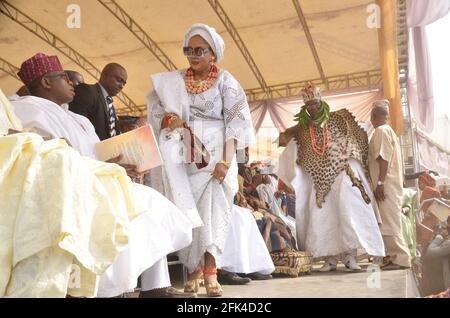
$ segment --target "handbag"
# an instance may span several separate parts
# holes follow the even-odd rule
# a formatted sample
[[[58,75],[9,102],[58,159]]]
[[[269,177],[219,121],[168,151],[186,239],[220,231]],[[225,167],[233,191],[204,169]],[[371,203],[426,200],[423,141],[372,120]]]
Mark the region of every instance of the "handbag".
[[[195,163],[197,168],[201,169],[205,167],[209,164],[210,155],[206,148],[203,144],[195,135],[190,127],[184,122],[183,128],[185,129],[181,129],[181,136],[186,150],[185,162],[190,163]],[[161,128],[167,128],[171,119],[177,115],[170,113],[164,117],[162,123]]]
[[[210,155],[206,148],[203,144],[195,135],[192,131],[190,127],[185,124],[183,131],[183,140],[185,144],[186,149],[188,149],[187,154],[187,162],[195,163],[197,169],[201,169],[205,167],[209,164]]]

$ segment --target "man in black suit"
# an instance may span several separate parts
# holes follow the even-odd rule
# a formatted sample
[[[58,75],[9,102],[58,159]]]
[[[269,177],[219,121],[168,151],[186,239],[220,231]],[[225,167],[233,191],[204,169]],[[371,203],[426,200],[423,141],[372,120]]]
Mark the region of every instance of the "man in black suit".
[[[79,84],[75,89],[75,96],[73,100],[69,105],[69,110],[86,117],[91,121],[100,140],[104,140],[121,133],[118,119],[113,104],[112,97],[116,96],[121,91],[125,85],[127,80],[127,73],[124,67],[116,63],[110,63],[105,66],[101,74],[99,82],[93,85],[83,84]]]

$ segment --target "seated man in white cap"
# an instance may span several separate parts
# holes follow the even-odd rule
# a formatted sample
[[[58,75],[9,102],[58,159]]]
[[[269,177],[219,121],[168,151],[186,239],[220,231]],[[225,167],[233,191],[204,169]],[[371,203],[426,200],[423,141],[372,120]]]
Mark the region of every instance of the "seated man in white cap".
[[[98,278],[114,261],[127,244],[130,237],[130,222],[142,212],[136,208],[133,198],[128,191],[130,184],[124,170],[117,165],[104,163],[82,156],[64,141],[56,139],[45,141],[39,135],[29,132],[21,132],[23,128],[19,120],[15,115],[9,102],[0,89],[0,273],[0,297],[64,297],[68,295],[82,297],[92,297],[96,295]],[[110,195],[104,196],[108,190]]]
[[[131,189],[136,202],[145,206],[146,212],[132,222],[131,227],[130,242],[127,248],[121,253],[116,261],[100,279],[99,296],[116,296],[137,285],[137,276],[148,268],[153,269],[151,277],[141,283],[148,297],[189,297],[194,295],[181,293],[170,287],[166,255],[182,248],[189,244],[192,238],[192,222],[178,208],[158,192],[148,187],[133,183]],[[18,74],[32,95],[20,98],[12,102],[16,114],[20,119],[25,128],[34,128],[41,135],[56,138],[64,138],[81,154],[95,159],[95,145],[99,140],[92,125],[87,118],[69,111],[61,106],[71,101],[74,95],[73,87],[56,56],[49,56],[39,53],[23,63]],[[124,165],[129,174],[135,175],[134,166]]]
[[[391,127],[387,124],[389,115],[389,101],[384,100],[374,102],[371,114],[371,121],[375,130],[371,138],[369,146],[369,165],[373,188],[380,212],[382,222],[381,227],[381,231],[386,249],[386,253],[389,258],[383,264],[378,258],[377,261],[385,269],[398,269],[410,267],[410,252],[403,238],[401,222],[403,190],[403,174],[400,144],[397,136]]]
[[[298,125],[286,130],[289,142],[280,158],[278,176],[295,190],[297,199],[296,206],[296,226],[299,249],[312,252],[314,258],[327,258],[321,271],[336,270],[337,263],[340,258],[349,270],[361,270],[356,261],[357,248],[363,250],[369,255],[384,256],[384,247],[377,220],[378,212],[368,179],[368,146],[367,135],[358,125],[351,113],[344,109],[331,113],[328,104],[321,99],[319,88],[309,84],[303,90],[303,99],[305,103],[297,117]]]

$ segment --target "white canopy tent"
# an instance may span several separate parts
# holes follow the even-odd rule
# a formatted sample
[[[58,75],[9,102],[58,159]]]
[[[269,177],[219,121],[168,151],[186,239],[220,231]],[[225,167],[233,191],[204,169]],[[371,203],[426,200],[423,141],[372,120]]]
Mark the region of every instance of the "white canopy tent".
[[[367,21],[372,13],[367,11],[373,0],[330,1],[326,0],[199,0],[184,1],[174,0],[78,0],[73,8],[71,0],[9,0],[0,2],[0,86],[8,94],[14,93],[21,85],[15,74],[22,61],[38,52],[58,55],[64,67],[82,73],[87,81],[93,83],[98,79],[100,70],[109,62],[118,62],[127,68],[129,79],[123,95],[117,103],[120,113],[145,113],[145,97],[150,88],[149,74],[186,67],[187,63],[181,49],[184,33],[192,23],[202,22],[215,27],[225,40],[226,46],[225,57],[220,66],[230,71],[240,82],[246,90],[250,101],[298,96],[300,88],[305,81],[313,81],[327,90],[378,86],[381,82],[378,47],[377,28],[368,28]],[[78,11],[80,28],[73,24]]]
[[[187,28],[194,23],[201,22],[214,26],[226,41],[225,57],[220,66],[230,71],[242,84],[251,103],[257,129],[264,121],[266,127],[259,131],[259,136],[270,135],[271,141],[278,130],[283,130],[292,124],[291,115],[297,112],[300,105],[299,96],[300,89],[306,81],[311,81],[322,87],[324,95],[333,96],[345,93],[347,99],[328,97],[332,108],[350,107],[359,121],[367,120],[370,97],[364,93],[381,89],[382,83],[377,29],[370,23],[375,12],[373,0],[351,0],[339,1],[317,0],[193,0],[189,1],[169,0],[79,0],[75,3],[70,0],[42,0],[38,1],[20,0],[1,0],[0,7],[0,86],[6,94],[13,94],[21,85],[16,73],[21,62],[38,52],[58,55],[64,67],[82,73],[88,83],[96,82],[104,65],[110,62],[118,62],[126,67],[129,79],[126,87],[115,103],[119,114],[143,115],[146,111],[145,97],[150,89],[149,74],[186,67],[187,62],[181,51],[182,39]],[[399,38],[399,65],[405,64],[407,40]],[[400,11],[405,10],[405,0],[399,0]],[[406,28],[406,22],[399,18],[400,28]],[[366,103],[363,107],[357,98],[366,98]],[[265,147],[260,144],[258,152],[262,156]],[[351,100],[349,93],[360,93]],[[272,130],[270,134],[263,133],[264,129]],[[356,110],[357,102],[362,107]]]

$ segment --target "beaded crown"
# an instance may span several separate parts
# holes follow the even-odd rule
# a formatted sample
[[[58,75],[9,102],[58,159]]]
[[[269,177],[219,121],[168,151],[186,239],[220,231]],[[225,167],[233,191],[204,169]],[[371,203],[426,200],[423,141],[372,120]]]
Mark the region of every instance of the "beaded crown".
[[[309,83],[305,85],[301,91],[301,94],[303,99],[305,103],[311,100],[321,100],[321,96],[320,89],[319,87],[311,83]]]

